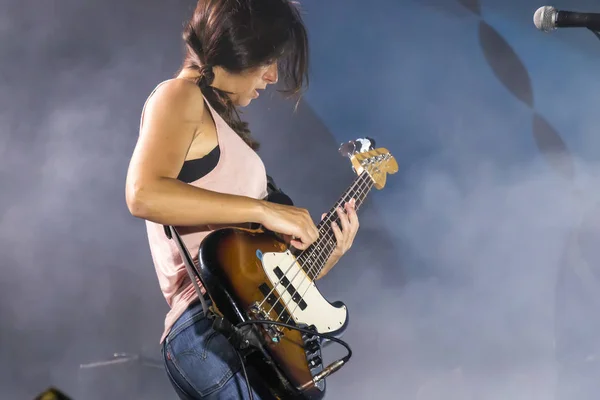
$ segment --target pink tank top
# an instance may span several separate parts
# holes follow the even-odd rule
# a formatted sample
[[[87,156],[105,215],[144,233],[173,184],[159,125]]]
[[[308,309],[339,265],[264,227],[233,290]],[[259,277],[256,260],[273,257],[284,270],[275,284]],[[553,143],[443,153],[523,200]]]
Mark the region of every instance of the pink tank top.
[[[259,156],[237,135],[211,106],[205,101],[216,125],[216,129],[220,151],[220,158],[215,168],[206,175],[190,184],[207,190],[250,197],[258,199],[264,198],[267,194],[267,183],[265,167]],[[174,241],[167,238],[162,224],[146,221],[147,232],[152,257],[161,290],[170,308],[165,319],[165,327],[160,342],[164,340],[176,320],[198,296],[186,270],[180,253]],[[209,227],[185,227],[185,231],[180,230],[181,236],[195,263],[198,263],[198,250],[202,241],[211,231]],[[157,86],[147,99],[149,99],[154,93],[165,81]]]

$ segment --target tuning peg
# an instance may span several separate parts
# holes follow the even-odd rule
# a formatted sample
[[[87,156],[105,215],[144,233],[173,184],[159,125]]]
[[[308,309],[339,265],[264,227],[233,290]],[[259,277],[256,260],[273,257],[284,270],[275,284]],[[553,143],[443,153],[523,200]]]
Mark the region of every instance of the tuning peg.
[[[368,150],[372,150],[376,148],[376,142],[373,138],[367,137],[364,138],[370,142],[370,149]]]
[[[366,136],[365,138],[361,138],[340,144],[339,151],[342,156],[350,158],[355,154],[367,152],[375,149],[375,140]]]
[[[342,143],[340,146],[338,152],[344,157],[350,158],[355,154],[356,150],[356,145],[355,141],[348,141],[350,142]]]

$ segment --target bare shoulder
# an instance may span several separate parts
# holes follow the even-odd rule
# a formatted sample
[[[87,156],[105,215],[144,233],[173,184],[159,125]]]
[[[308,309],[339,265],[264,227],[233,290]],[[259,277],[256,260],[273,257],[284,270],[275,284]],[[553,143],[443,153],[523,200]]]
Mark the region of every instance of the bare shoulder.
[[[179,119],[183,117],[183,119],[189,122],[201,120],[205,108],[204,99],[200,90],[193,82],[182,79],[172,79],[161,84],[150,98],[146,106],[145,114],[150,114],[151,118],[155,116],[171,119],[175,118]]]
[[[187,153],[201,124],[204,107],[204,99],[200,90],[194,83],[180,79],[173,79],[160,85],[148,100],[143,115],[143,121],[128,173],[132,182],[136,182],[154,180],[160,177],[176,177],[181,169]]]

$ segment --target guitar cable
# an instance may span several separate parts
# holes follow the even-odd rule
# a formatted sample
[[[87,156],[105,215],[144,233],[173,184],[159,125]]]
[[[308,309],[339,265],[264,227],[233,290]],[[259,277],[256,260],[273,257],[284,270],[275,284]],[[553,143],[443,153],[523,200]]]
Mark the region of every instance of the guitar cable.
[[[240,349],[248,348],[256,338],[250,339],[247,338],[248,333],[256,333],[253,331],[242,332],[241,328],[253,325],[273,325],[295,330],[306,334],[320,337],[337,343],[346,348],[348,354],[340,359],[332,363],[325,368],[313,378],[313,382],[315,383],[323,379],[337,371],[348,362],[352,355],[352,351],[349,345],[344,341],[332,335],[313,331],[309,329],[297,327],[290,324],[280,322],[265,320],[259,320],[245,321],[240,323],[235,326],[222,317],[219,316],[214,319],[213,325],[214,329],[222,333],[227,333],[228,339],[232,340],[234,348],[240,359],[242,370],[246,383],[248,389],[249,399],[253,400],[254,398],[248,375]]]
[[[243,357],[241,353],[238,349],[235,349],[236,352],[240,360],[242,370],[247,387],[249,398],[249,400],[254,400],[253,392],[250,383],[248,375],[243,358]]]

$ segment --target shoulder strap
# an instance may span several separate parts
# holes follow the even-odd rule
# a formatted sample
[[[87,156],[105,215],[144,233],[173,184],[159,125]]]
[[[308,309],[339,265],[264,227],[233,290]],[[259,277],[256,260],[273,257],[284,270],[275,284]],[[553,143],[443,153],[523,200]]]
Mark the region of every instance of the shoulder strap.
[[[291,198],[284,193],[275,183],[274,179],[271,176],[267,175],[267,200],[276,203],[293,206],[294,204]]]
[[[170,239],[174,239],[181,254],[185,266],[189,276],[201,302],[205,316],[209,317],[209,309],[205,299],[197,283],[196,278],[201,282],[206,290],[206,286],[202,280],[201,276],[198,274],[193,262],[193,259],[182,240],[175,227],[165,225],[164,228],[166,236]]]
[[[270,193],[275,192],[280,191],[280,190],[275,183],[273,178],[271,176],[267,175],[267,188],[268,194],[272,194]]]

